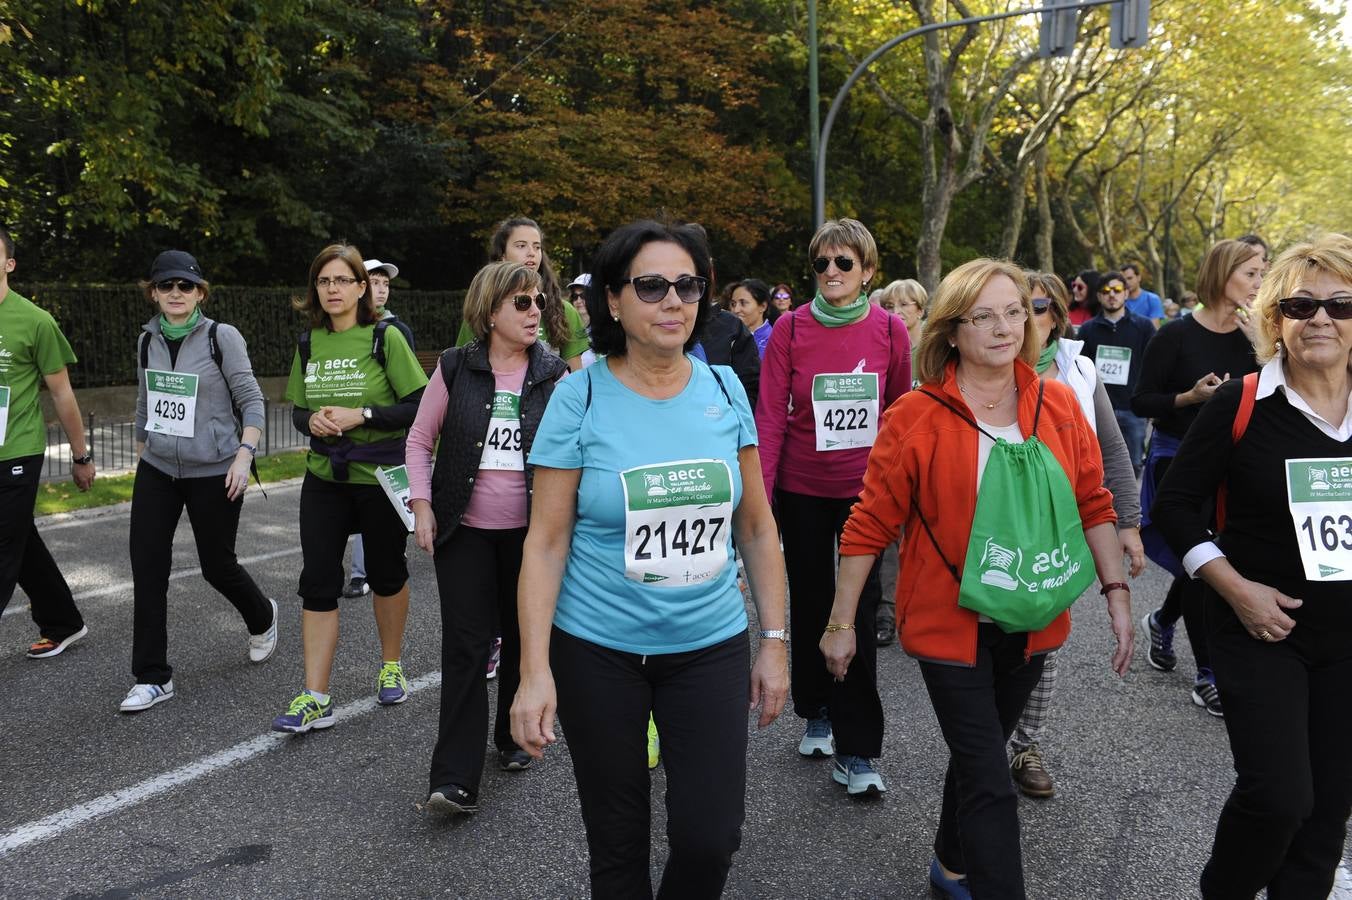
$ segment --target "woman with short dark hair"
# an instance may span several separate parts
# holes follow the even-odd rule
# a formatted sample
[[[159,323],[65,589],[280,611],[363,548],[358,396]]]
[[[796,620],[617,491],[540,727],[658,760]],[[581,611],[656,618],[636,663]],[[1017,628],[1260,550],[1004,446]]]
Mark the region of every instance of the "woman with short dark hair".
[[[713,267],[702,228],[640,220],[613,231],[594,256],[587,302],[598,363],[563,381],[554,392],[528,461],[536,467],[535,490],[520,582],[521,684],[512,707],[512,736],[535,758],[554,740],[554,707],[567,734],[590,852],[591,889],[593,897],[650,897],[650,787],[645,728],[650,713],[660,731],[667,776],[666,819],[670,851],[658,895],[696,899],[721,895],[745,819],[747,708],[759,705],[762,728],[777,718],[787,690],[783,562],[773,516],[763,492],[754,421],[741,384],[730,367],[705,364],[690,353],[714,307],[708,302]],[[735,535],[759,617],[760,639],[754,666],[749,659],[748,622],[731,544]]]

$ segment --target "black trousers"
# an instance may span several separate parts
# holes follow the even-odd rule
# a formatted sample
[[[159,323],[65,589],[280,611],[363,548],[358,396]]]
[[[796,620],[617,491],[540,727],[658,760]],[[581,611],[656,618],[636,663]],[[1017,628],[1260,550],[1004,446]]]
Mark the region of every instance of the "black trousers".
[[[4,610],[12,597],[16,584],[22,587],[29,598],[31,615],[42,636],[58,642],[83,629],[84,622],[65,579],[44,543],[34,523],[34,511],[43,459],[43,454],[0,461],[0,613]]]
[[[707,648],[681,653],[643,656],[607,649],[554,628],[551,641],[551,663],[557,691],[558,713],[571,753],[589,848],[592,897],[598,899],[642,900],[653,896],[650,874],[650,775],[647,767],[646,726],[650,710],[660,733],[667,780],[666,807],[670,853],[657,896],[674,900],[720,896],[740,840],[745,807],[750,654],[746,632]]]
[[[828,671],[819,644],[833,604],[837,572],[836,551],[842,530],[856,499],[815,497],[776,489],[776,509],[783,545],[789,587],[791,654],[791,693],[796,714],[803,718],[815,718],[823,707],[828,710],[838,754],[875,758],[881,756],[884,726],[883,711],[877,688],[877,647],[874,638],[877,609],[881,594],[881,555],[874,565],[863,588],[855,618],[856,652],[843,682],[836,682]]]
[[[1189,642],[1198,669],[1212,669],[1203,612],[1202,588],[1204,583],[1187,577],[1176,577],[1171,583],[1164,601],[1157,614],[1157,620],[1162,625],[1174,625],[1181,617],[1184,621]],[[1154,470],[1156,491],[1172,461],[1171,457],[1157,461]]]
[[[1204,614],[1236,772],[1236,783],[1220,815],[1211,855],[1201,875],[1201,892],[1206,900],[1250,899],[1265,886],[1269,900],[1324,900],[1330,893],[1341,858],[1352,800],[1352,635],[1347,628],[1329,628],[1302,621],[1285,640],[1269,644],[1250,637],[1228,604],[1207,587]]]
[[[387,597],[398,593],[409,580],[405,552],[408,532],[380,485],[327,481],[307,472],[302,485],[299,516],[303,564],[298,590],[305,610],[323,612],[336,610],[345,581],[343,555],[349,535],[357,533],[362,535],[368,570],[367,580],[374,594]]]
[[[134,587],[134,619],[132,669],[138,683],[162,685],[170,681],[173,671],[167,660],[167,607],[174,535],[184,509],[188,512],[203,578],[237,609],[250,634],[261,634],[271,626],[273,614],[271,604],[236,558],[235,545],[243,498],[228,500],[223,476],[175,479],[143,460],[138,464],[133,489],[129,538]]]
[[[477,795],[485,759],[488,710],[488,690],[485,675],[492,639],[501,633],[502,645],[497,681],[498,698],[493,734],[498,751],[518,749],[510,734],[510,708],[520,681],[520,638],[517,609],[517,592],[526,528],[487,530],[460,525],[435,555],[442,624],[442,675],[439,729],[429,774],[430,790],[452,783]]]
[[[979,624],[976,666],[970,667],[923,662],[919,666],[951,756],[945,778],[939,825],[934,846],[939,862],[951,871],[966,874],[972,894],[984,900],[1025,898],[1016,797],[1005,747],[1028,698],[1040,678],[1044,659],[1039,655],[1025,661],[1026,633],[1006,634],[992,623]]]

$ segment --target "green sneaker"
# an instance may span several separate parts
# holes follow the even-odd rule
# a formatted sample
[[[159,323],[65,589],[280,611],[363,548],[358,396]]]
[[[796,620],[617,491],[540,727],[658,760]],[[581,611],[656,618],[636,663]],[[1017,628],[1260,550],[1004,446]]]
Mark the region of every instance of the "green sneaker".
[[[656,725],[651,713],[647,729],[647,743],[648,765],[648,769],[655,769],[658,765],[661,759],[660,752],[660,742]]]
[[[323,729],[331,727],[334,723],[332,699],[322,703],[308,691],[304,691],[291,702],[286,713],[275,717],[271,726],[274,731],[294,733],[305,733],[312,729]]]
[[[378,704],[383,705],[392,705],[404,702],[408,696],[408,684],[403,672],[399,661],[385,661],[378,676]]]

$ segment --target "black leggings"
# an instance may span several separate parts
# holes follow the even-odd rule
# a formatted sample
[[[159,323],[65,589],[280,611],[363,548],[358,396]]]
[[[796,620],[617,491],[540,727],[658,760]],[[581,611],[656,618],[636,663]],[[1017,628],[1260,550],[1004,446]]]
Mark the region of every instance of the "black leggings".
[[[609,649],[553,628],[551,642],[551,664],[558,696],[558,715],[570,749],[590,854],[590,879],[593,899],[653,897],[650,873],[650,775],[647,766],[646,727],[650,710],[660,734],[667,781],[666,803],[669,856],[658,893],[658,898],[715,898],[720,896],[740,841],[745,805],[750,650],[745,632],[706,648],[679,653],[643,656]]]
[[[167,661],[167,622],[168,590],[174,535],[182,513],[187,510],[204,579],[237,609],[250,634],[263,634],[273,622],[271,604],[237,560],[235,552],[236,535],[243,503],[242,496],[232,501],[227,498],[224,475],[190,478],[173,478],[142,459],[138,465],[133,488],[129,535],[134,588],[134,617],[132,669],[137,682],[162,685],[171,680],[173,670]]]
[[[439,731],[430,766],[430,791],[452,783],[477,795],[485,758],[488,696],[485,674],[492,639],[500,633],[502,639],[493,740],[498,751],[518,749],[511,737],[509,711],[519,683],[520,641],[517,612],[517,588],[526,528],[487,530],[461,525],[436,552],[434,559],[440,599],[442,627],[442,675]]]
[[[837,754],[876,758],[881,756],[884,726],[883,711],[877,688],[875,625],[877,608],[881,593],[881,556],[876,560],[862,589],[855,618],[856,652],[843,682],[836,682],[827,669],[819,646],[834,600],[837,567],[836,554],[841,532],[856,498],[826,498],[799,494],[777,489],[776,508],[783,544],[789,589],[791,644],[791,691],[796,715],[813,719],[826,707],[832,724]]]
[[[1184,621],[1189,641],[1198,669],[1212,669],[1203,614],[1203,582],[1185,576],[1175,578],[1169,588],[1164,602],[1156,614],[1157,622],[1163,626],[1173,626],[1181,617]],[[1172,461],[1171,457],[1158,460],[1154,469],[1156,491]]]
[[[368,571],[367,579],[373,593],[380,596],[394,596],[404,587],[408,579],[405,551],[408,532],[382,488],[376,485],[329,481],[307,471],[302,486],[300,504],[300,525],[303,566],[298,589],[305,611],[324,612],[336,610],[344,584],[343,554],[349,534],[360,533],[363,539]]]

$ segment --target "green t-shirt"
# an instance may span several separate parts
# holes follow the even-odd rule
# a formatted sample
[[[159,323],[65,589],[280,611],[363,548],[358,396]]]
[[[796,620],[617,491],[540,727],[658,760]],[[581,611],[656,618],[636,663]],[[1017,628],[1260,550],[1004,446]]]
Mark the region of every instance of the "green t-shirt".
[[[6,403],[4,437],[0,442],[0,461],[42,454],[46,447],[45,425],[38,400],[40,377],[52,374],[77,361],[75,354],[51,315],[10,289],[0,304],[0,406]]]
[[[559,346],[550,340],[542,320],[539,337],[565,361],[580,355],[589,349],[589,341],[579,314],[572,304],[564,302],[565,319],[571,332],[571,337]],[[457,336],[456,347],[463,346],[473,340],[474,336],[467,323],[463,321]]]
[[[299,407],[315,410],[327,405],[356,408],[392,405],[426,385],[427,379],[402,334],[396,328],[387,328],[384,333],[385,366],[383,370],[371,354],[374,326],[358,325],[340,333],[333,333],[322,327],[311,330],[311,353],[306,372],[301,374],[299,351],[294,354],[285,397]],[[344,433],[356,444],[365,444],[405,436],[406,429],[388,431],[361,426]],[[307,469],[319,478],[335,481],[328,456],[308,451]],[[349,465],[349,483],[376,484],[374,463],[354,462]],[[326,442],[335,443],[337,439],[327,438]]]

